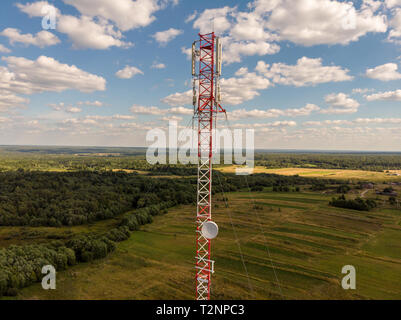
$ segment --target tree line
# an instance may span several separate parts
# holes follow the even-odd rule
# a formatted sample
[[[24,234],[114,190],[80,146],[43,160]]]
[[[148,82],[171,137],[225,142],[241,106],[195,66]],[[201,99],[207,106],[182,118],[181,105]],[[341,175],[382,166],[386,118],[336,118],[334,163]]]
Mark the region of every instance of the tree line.
[[[99,234],[79,235],[65,242],[61,241],[53,241],[48,244],[18,246],[14,245],[0,249],[0,296],[4,295],[13,296],[18,295],[18,290],[41,280],[44,276],[41,272],[44,265],[53,265],[57,271],[61,271],[80,262],[88,262],[106,257],[110,253],[114,251],[116,247],[116,243],[123,241],[129,238],[131,231],[137,230],[139,226],[153,222],[153,216],[167,213],[167,209],[175,204],[170,201],[139,209],[134,211],[123,219],[118,227],[114,228],[103,234]]]
[[[356,170],[381,171],[401,169],[401,154],[368,154],[362,153],[358,154],[322,153],[256,153],[255,156],[256,165],[265,166],[269,168],[287,168],[292,167],[311,168],[334,169],[351,169]]]

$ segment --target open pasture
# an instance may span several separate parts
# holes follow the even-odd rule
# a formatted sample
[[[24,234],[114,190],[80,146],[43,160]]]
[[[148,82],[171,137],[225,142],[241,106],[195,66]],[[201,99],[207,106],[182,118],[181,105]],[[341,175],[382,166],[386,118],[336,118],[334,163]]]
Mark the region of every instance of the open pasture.
[[[213,245],[216,272],[213,276],[213,299],[401,299],[401,211],[394,209],[379,209],[369,212],[362,212],[337,208],[327,206],[330,196],[314,193],[275,193],[265,191],[252,193],[227,193],[229,208],[225,208],[221,194],[215,196],[214,220],[219,224],[220,233]],[[194,268],[193,264],[194,230],[194,208],[190,206],[180,206],[169,210],[167,215],[156,217],[154,223],[143,227],[140,231],[134,232],[129,240],[119,243],[116,251],[103,260],[78,265],[58,274],[57,291],[43,291],[39,283],[22,290],[18,298],[31,299],[192,299],[194,295]],[[357,271],[357,290],[346,291],[341,288],[342,267],[349,264],[354,265]]]

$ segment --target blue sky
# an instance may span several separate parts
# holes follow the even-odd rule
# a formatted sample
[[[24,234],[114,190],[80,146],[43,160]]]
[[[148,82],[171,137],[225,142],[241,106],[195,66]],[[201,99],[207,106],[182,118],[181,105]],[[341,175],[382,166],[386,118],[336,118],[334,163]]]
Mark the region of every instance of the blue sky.
[[[0,144],[145,146],[146,132],[157,127],[165,128],[169,119],[178,120],[184,128],[191,116],[190,63],[186,53],[199,32],[210,32],[212,28],[223,40],[224,60],[222,82],[223,103],[233,128],[255,128],[256,148],[294,149],[367,150],[401,151],[401,0],[363,1],[305,0],[205,1],[175,0],[112,0],[14,1],[4,0],[0,5]],[[56,28],[44,29],[41,24],[55,13]]]

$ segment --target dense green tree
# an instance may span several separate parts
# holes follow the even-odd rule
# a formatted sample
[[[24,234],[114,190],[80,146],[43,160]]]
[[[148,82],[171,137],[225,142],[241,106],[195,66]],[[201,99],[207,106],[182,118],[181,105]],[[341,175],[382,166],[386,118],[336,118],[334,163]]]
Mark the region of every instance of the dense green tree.
[[[376,207],[377,207],[377,203],[374,200],[370,199],[365,200],[361,198],[351,199],[346,199],[345,195],[343,193],[343,195],[337,198],[333,198],[329,203],[329,205],[337,207],[345,208],[350,209],[362,211],[368,211]]]

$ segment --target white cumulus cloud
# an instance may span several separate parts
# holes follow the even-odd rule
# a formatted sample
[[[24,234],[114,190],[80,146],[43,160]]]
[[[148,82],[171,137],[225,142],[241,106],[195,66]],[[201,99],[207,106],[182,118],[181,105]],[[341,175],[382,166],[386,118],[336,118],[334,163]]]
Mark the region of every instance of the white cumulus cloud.
[[[162,109],[158,107],[154,106],[147,106],[133,105],[130,109],[131,112],[135,114],[150,115],[157,115],[157,116],[169,114],[182,115],[189,115],[193,114],[193,110],[188,108],[180,107],[175,107],[167,109]]]
[[[19,30],[14,28],[5,28],[0,34],[1,35],[7,37],[9,40],[10,44],[21,43],[28,45],[34,45],[42,48],[47,46],[51,46],[60,43],[60,41],[57,36],[56,36],[50,32],[44,30],[39,32],[35,35],[29,34],[31,33],[23,34]]]
[[[93,17],[100,17],[114,22],[121,30],[125,31],[140,27],[144,27],[152,23],[156,19],[153,14],[162,8],[159,0],[112,0],[114,1],[106,0],[62,0],[67,4],[74,6],[82,15]]]
[[[359,102],[354,99],[351,98],[347,95],[343,93],[333,94],[326,95],[325,100],[330,106],[328,109],[321,110],[321,113],[330,114],[348,114],[357,112],[360,105]]]
[[[82,109],[81,109],[77,107],[68,107],[66,110],[66,112],[71,113],[78,113],[82,112]]]
[[[239,109],[229,112],[228,111],[228,115],[230,120],[239,120],[247,118],[269,118],[286,117],[290,117],[307,116],[316,111],[318,111],[321,109],[316,105],[312,104],[308,104],[301,108],[279,109],[268,109],[264,110],[258,109],[249,110],[243,109]]]
[[[8,69],[3,68],[0,72],[0,78],[4,78],[0,85],[0,89],[4,89],[25,94],[30,94],[38,92],[51,91],[55,91],[59,92],[69,89],[75,89],[83,92],[104,91],[106,86],[106,80],[101,77],[84,71],[73,65],[69,65],[61,63],[51,57],[41,56],[34,60],[30,60],[23,57],[19,57],[10,56],[1,58],[7,63]]]
[[[160,63],[154,62],[151,66],[152,69],[162,69],[166,68],[166,65],[164,63]]]
[[[20,10],[32,17],[42,17],[46,14],[41,11],[45,6],[53,7],[57,15],[57,22],[56,26],[58,31],[67,35],[72,42],[74,48],[79,49],[85,49],[89,48],[94,49],[106,49],[113,46],[127,48],[133,45],[132,43],[123,41],[123,36],[120,30],[115,28],[113,24],[109,22],[106,17],[94,15],[82,15],[78,17],[70,15],[64,15],[57,8],[45,1],[33,2],[35,3],[17,4],[17,5]],[[102,6],[100,3],[92,1],[88,1],[88,5],[98,8]],[[114,3],[109,2],[112,6]],[[78,4],[78,1],[73,2]]]
[[[401,73],[398,72],[398,65],[394,63],[386,63],[388,64],[381,65],[371,69],[367,69],[366,74],[366,76],[372,79],[378,79],[376,80],[386,81],[397,80],[401,79]]]
[[[18,95],[22,94],[28,95],[48,91],[55,92],[59,92],[70,89],[74,89],[83,92],[103,91],[106,87],[106,80],[99,76],[84,71],[76,67],[61,63],[51,57],[41,56],[35,60],[31,60],[21,57],[8,56],[1,59],[7,63],[7,67],[0,67],[0,108],[4,111],[11,107],[27,104],[29,100]]]
[[[386,17],[384,14],[376,13],[377,6],[365,5],[358,10],[352,2],[325,0],[282,0],[280,1],[272,1],[275,5],[269,8],[269,12],[259,8],[261,14],[268,15],[266,19],[266,25],[268,29],[277,33],[281,40],[288,40],[301,45],[308,46],[323,44],[347,44],[356,40],[370,32],[377,33],[382,33],[387,31]],[[265,1],[259,1],[256,5],[256,10],[258,10],[258,4],[265,7]]]
[[[260,95],[259,91],[266,89],[271,86],[271,82],[267,79],[253,72],[244,72],[240,77],[236,77],[226,78],[221,79],[222,103],[230,105],[237,105],[254,98]]]
[[[226,6],[222,8],[212,9],[205,9],[198,17],[193,23],[193,27],[197,29],[203,34],[212,32],[214,30],[218,34],[222,33],[229,29],[233,25],[230,21],[229,17],[234,15],[236,8],[233,8]]]
[[[193,95],[192,90],[190,90],[181,93],[179,92],[169,95],[161,100],[162,102],[167,104],[171,106],[178,106],[191,105],[192,103],[192,99]]]
[[[388,8],[392,8],[394,7],[401,6],[401,0],[385,0],[385,3]]]
[[[96,100],[94,101],[79,101],[77,104],[81,106],[83,105],[88,106],[100,107],[104,105],[103,104],[101,101]]]
[[[292,85],[297,87],[317,85],[321,83],[334,82],[348,81],[354,78],[348,74],[349,70],[338,66],[323,66],[321,57],[315,59],[311,58],[303,57],[298,59],[296,65],[288,65],[284,63],[275,63],[271,66],[267,64],[263,61],[259,61],[255,70],[269,78],[271,78],[274,83],[286,85]]]
[[[375,91],[373,89],[365,88],[354,88],[352,91],[353,94],[363,94],[371,91]]]
[[[388,34],[388,38],[387,38],[389,42],[393,42],[397,44],[401,44],[401,8],[400,8],[398,3],[393,3],[392,7],[394,7],[389,16],[389,22],[390,30]]]
[[[0,88],[0,112],[6,112],[10,110],[8,109],[15,107],[19,107],[29,103],[29,99],[19,96],[11,92],[2,90]],[[0,68],[0,79],[2,70]]]
[[[142,74],[144,74],[141,70],[136,67],[127,65],[126,67],[116,72],[116,76],[119,78],[124,79],[129,79],[133,77],[138,74],[144,75]]]
[[[179,35],[183,33],[183,31],[178,29],[172,28],[169,29],[164,31],[161,31],[157,32],[152,36],[159,44],[164,45],[165,45],[169,42],[175,38]]]
[[[394,91],[382,92],[370,95],[365,96],[365,98],[369,101],[378,101],[376,100],[383,101],[401,101],[401,90],[396,90]]]
[[[9,53],[12,51],[3,45],[1,44],[0,44],[0,52],[3,53]]]
[[[77,17],[69,15],[62,15],[58,18],[57,31],[67,34],[73,43],[73,47],[79,49],[84,49],[88,48],[97,49],[106,49],[113,46],[127,48],[133,45],[131,42],[126,42],[122,40],[123,37],[121,32],[117,30],[110,24],[108,24],[104,19],[99,22],[95,21],[92,17],[85,16]]]
[[[203,33],[208,33],[213,30],[223,38],[223,55],[225,63],[240,62],[242,57],[248,55],[259,55],[274,54],[280,51],[280,47],[277,42],[286,40],[304,46],[341,44],[345,45],[357,40],[369,33],[384,33],[388,30],[387,16],[379,10],[382,6],[382,2],[370,0],[366,0],[357,8],[352,1],[319,0],[256,0],[247,4],[247,10],[241,11],[236,7],[225,7],[204,10],[193,23],[193,27]]]

